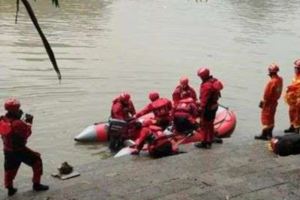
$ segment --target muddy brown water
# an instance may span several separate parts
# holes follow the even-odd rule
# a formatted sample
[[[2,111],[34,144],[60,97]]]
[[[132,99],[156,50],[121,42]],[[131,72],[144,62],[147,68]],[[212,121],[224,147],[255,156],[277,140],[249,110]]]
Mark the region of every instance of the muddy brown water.
[[[211,0],[207,1],[179,0],[168,1],[164,0],[145,1],[127,0],[90,0],[85,2],[77,0],[63,0],[59,9],[53,7],[49,1],[31,2],[43,29],[53,47],[63,78],[60,84],[39,38],[22,5],[17,24],[14,23],[15,9],[15,1],[7,0],[0,0],[0,69],[0,102],[10,96],[16,96],[21,100],[23,109],[35,116],[32,136],[28,145],[42,153],[46,173],[50,173],[62,162],[66,160],[75,166],[108,157],[102,144],[77,145],[72,138],[88,125],[98,121],[105,121],[108,117],[112,99],[121,91],[129,91],[137,108],[141,108],[147,101],[147,93],[152,90],[157,90],[164,96],[169,97],[182,75],[188,76],[192,85],[198,90],[200,82],[195,73],[199,66],[209,66],[213,74],[225,83],[221,103],[236,111],[238,118],[237,128],[230,141],[248,144],[260,129],[258,102],[262,96],[263,88],[267,80],[266,67],[272,62],[276,62],[281,66],[280,73],[283,77],[286,85],[290,82],[293,74],[293,61],[300,56],[299,46],[300,42],[300,5],[298,0],[281,1],[275,0]],[[280,133],[282,129],[288,126],[287,107],[281,99],[277,115],[276,132]],[[25,176],[31,176],[30,168],[22,167]],[[2,153],[0,159],[2,164],[3,158]],[[0,170],[1,178],[4,173]],[[4,112],[2,106],[0,112]]]

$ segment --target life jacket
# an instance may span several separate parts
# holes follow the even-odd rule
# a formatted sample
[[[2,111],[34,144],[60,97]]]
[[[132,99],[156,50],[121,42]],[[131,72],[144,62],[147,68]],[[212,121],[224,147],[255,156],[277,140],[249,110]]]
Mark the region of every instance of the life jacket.
[[[149,154],[156,157],[156,155],[159,151],[160,153],[158,154],[168,154],[172,153],[172,144],[170,140],[162,131],[160,127],[155,126],[151,126],[149,127],[151,131],[147,138],[148,148]],[[168,146],[171,148],[166,149],[163,147]]]
[[[195,115],[196,109],[195,101],[191,98],[188,98],[181,100],[174,110],[174,117],[178,116],[187,117],[193,117],[191,116]],[[194,108],[193,106],[194,103]]]
[[[2,136],[4,150],[8,151],[19,150],[25,147],[26,143],[27,143],[27,139],[31,134],[31,125],[28,124],[22,120],[16,119],[11,119],[7,117],[1,115],[0,120],[0,126],[1,138]]]
[[[291,106],[296,105],[300,99],[300,76],[298,76],[294,78],[291,85],[288,86],[286,91],[285,98],[286,103]]]
[[[193,92],[193,90],[190,86],[186,86],[188,87],[184,89],[183,87],[179,86],[178,85],[179,89],[180,99],[191,98],[195,98],[195,96]]]
[[[167,99],[165,98],[161,98],[159,99],[155,100],[157,101],[152,102],[153,114],[154,112],[155,117],[162,117],[169,116],[170,114],[170,112],[172,108],[171,102]]]
[[[135,109],[131,101],[128,102],[128,104],[124,104],[119,98],[117,98],[113,100],[113,103],[111,111],[111,117],[113,118],[125,120],[130,119],[128,118],[132,117],[130,116],[135,114]]]
[[[211,78],[209,81],[211,82],[212,86],[212,92],[214,93],[212,93],[210,101],[215,102],[219,101],[218,100],[221,96],[221,90],[223,89],[223,85],[222,82],[215,78]]]
[[[10,121],[8,120],[9,119],[3,116],[1,116],[0,119],[0,135],[3,137],[9,134],[10,132],[11,134],[11,130],[12,130]]]

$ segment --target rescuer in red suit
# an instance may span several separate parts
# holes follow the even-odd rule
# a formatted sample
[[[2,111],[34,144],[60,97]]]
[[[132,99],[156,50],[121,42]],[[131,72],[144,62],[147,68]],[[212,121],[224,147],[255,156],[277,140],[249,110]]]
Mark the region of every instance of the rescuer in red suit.
[[[300,59],[297,59],[294,63],[295,76],[294,77],[291,84],[288,86],[285,95],[285,100],[289,107],[290,128],[284,130],[285,133],[294,132],[299,134],[300,132]]]
[[[131,98],[129,94],[125,92],[122,93],[118,96],[120,97],[115,98],[112,103],[111,114],[111,118],[118,119],[126,121],[130,120],[135,114],[136,113],[135,108],[130,98]]]
[[[275,125],[275,117],[276,109],[278,104],[278,100],[280,97],[282,92],[283,82],[282,78],[278,75],[279,67],[275,64],[271,64],[268,68],[268,73],[270,77],[269,81],[265,87],[263,98],[264,99],[260,101],[259,107],[263,110],[261,110],[261,122],[263,126],[262,132],[259,136],[255,136],[255,139],[266,140],[271,139],[272,137],[272,132]]]
[[[5,173],[4,176],[4,184],[8,191],[8,195],[11,196],[15,194],[17,190],[13,185],[13,181],[22,162],[29,166],[33,168],[33,176],[32,180],[33,184],[33,190],[37,191],[41,191],[48,190],[49,187],[40,183],[41,178],[43,170],[42,162],[41,157],[39,153],[32,150],[26,146],[27,140],[31,133],[31,127],[33,116],[25,113],[25,120],[21,119],[23,112],[20,108],[20,103],[17,99],[11,98],[5,101],[4,106],[5,110],[7,111],[5,115],[0,117],[1,124],[0,133],[2,137],[4,149],[4,159],[5,157],[4,166]]]
[[[204,68],[200,68],[197,72],[197,75],[201,78],[202,82],[200,86],[200,113],[201,120],[200,125],[204,133],[204,139],[201,143],[197,143],[195,146],[199,148],[211,148],[211,145],[214,138],[214,122],[216,114],[218,107],[218,100],[221,96],[220,92],[223,87],[223,84],[217,79],[210,75],[210,72],[208,68],[202,67]]]
[[[175,130],[181,133],[187,133],[187,134],[191,132],[197,128],[196,121],[196,120],[199,116],[199,114],[197,106],[195,102],[192,98],[187,98],[179,101],[177,105],[173,108],[173,119]]]
[[[159,126],[163,129],[164,129],[170,125],[171,123],[172,118],[171,117],[172,106],[172,102],[166,98],[152,98],[156,100],[153,101],[135,115],[135,117],[139,117],[148,113],[153,112],[154,116],[155,124]],[[152,96],[159,97],[158,93]],[[151,97],[151,93],[150,92],[149,97]]]
[[[197,98],[195,90],[189,85],[189,79],[186,77],[182,77],[179,84],[175,89],[172,95],[174,104],[174,106],[176,106],[180,100],[191,97],[194,101],[197,101]]]
[[[153,122],[145,122],[142,129],[140,133],[140,137],[135,141],[135,150],[131,153],[137,155],[142,150],[144,145],[148,143],[147,149],[150,155],[151,156],[156,158],[164,156],[173,155],[171,154],[177,153],[177,149],[173,149],[173,146],[170,138],[167,137],[163,132],[161,128],[161,127],[154,125]],[[152,120],[147,120],[150,121]]]
[[[153,111],[153,108],[152,103],[158,99],[159,99],[159,93],[157,92],[150,92],[148,96],[148,97],[151,102],[142,109],[136,113],[135,117],[138,118]]]

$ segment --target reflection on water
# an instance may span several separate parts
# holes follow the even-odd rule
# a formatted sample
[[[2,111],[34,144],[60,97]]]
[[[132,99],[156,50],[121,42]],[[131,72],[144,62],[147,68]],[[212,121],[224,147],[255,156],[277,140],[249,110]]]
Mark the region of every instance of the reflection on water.
[[[235,142],[239,140],[250,142],[260,128],[258,103],[261,97],[263,88],[267,79],[266,68],[270,62],[278,62],[286,84],[292,79],[292,62],[300,55],[297,45],[300,39],[300,21],[299,17],[300,5],[296,0],[283,1],[271,0],[240,0],[190,1],[175,0],[135,1],[125,0],[121,1],[95,0],[84,1],[74,0],[62,0],[59,10],[46,1],[31,1],[40,23],[54,50],[64,79],[59,84],[39,37],[22,6],[17,26],[14,24],[15,2],[10,0],[0,0],[0,26],[1,30],[0,43],[0,92],[1,102],[8,96],[18,96],[23,103],[24,110],[35,115],[34,132],[29,145],[43,153],[46,171],[51,171],[59,163],[66,160],[75,165],[97,159],[94,155],[101,149],[102,145],[96,145],[96,149],[90,149],[85,145],[74,145],[73,137],[89,124],[107,119],[112,99],[120,92],[124,90],[131,92],[137,108],[142,107],[147,101],[146,96],[149,91],[156,90],[163,96],[170,97],[181,75],[189,76],[193,86],[198,90],[199,80],[195,73],[198,67],[203,65],[210,66],[214,75],[223,80],[225,87],[223,94],[222,103],[237,111],[238,115],[238,127],[231,141]],[[280,101],[277,118],[277,129],[283,129],[288,123],[286,106]]]

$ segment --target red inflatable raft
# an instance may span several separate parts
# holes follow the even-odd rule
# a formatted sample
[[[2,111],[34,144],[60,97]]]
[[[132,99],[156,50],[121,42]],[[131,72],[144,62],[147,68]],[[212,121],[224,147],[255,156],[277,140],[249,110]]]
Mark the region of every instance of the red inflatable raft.
[[[219,106],[216,116],[215,123],[214,121],[215,126],[214,127],[217,134],[217,136],[222,137],[220,138],[228,137],[232,134],[235,128],[236,124],[236,116],[234,112],[225,107],[221,106]],[[103,142],[107,142],[108,140],[108,123],[100,123],[98,124],[92,125],[83,130],[80,134],[75,137],[75,141],[82,142],[97,142],[95,141]],[[203,132],[201,130],[192,136],[185,139],[182,143],[186,143],[202,141],[203,139]],[[143,116],[142,115],[141,120],[146,119],[153,117],[150,113],[147,115]],[[184,137],[180,134],[176,134],[177,139],[180,140],[180,137]]]

